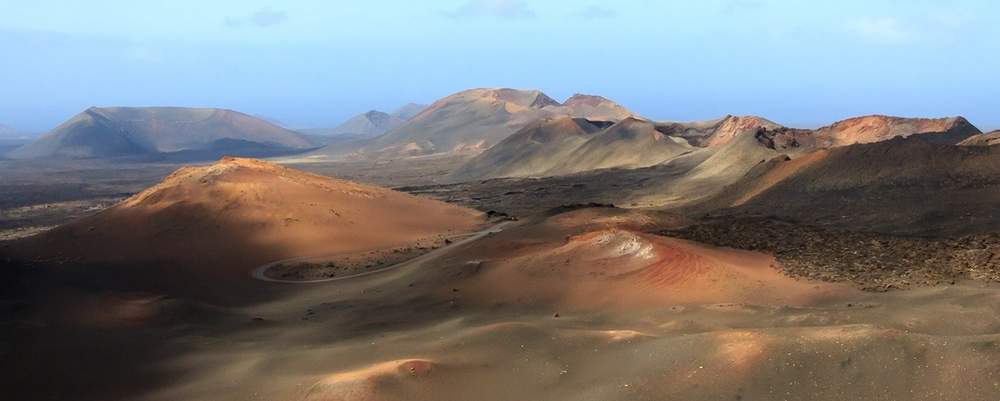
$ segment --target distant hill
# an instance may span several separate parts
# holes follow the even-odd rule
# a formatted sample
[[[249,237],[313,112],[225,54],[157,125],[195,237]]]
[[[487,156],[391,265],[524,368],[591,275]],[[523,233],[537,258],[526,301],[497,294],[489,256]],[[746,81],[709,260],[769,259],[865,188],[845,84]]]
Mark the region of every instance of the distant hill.
[[[0,137],[8,137],[13,136],[18,134],[18,131],[11,127],[1,124],[0,125]]]
[[[409,103],[405,105],[398,108],[389,114],[394,117],[405,121],[411,119],[424,110],[428,107],[427,105],[414,103]]]
[[[0,159],[5,158],[8,153],[30,142],[32,138],[32,136],[28,134],[22,133],[11,127],[0,124]]]
[[[783,126],[758,116],[738,116],[728,115],[721,118],[712,120],[691,122],[657,122],[657,129],[665,134],[685,138],[693,145],[702,147],[723,145],[730,142],[739,135],[746,133],[752,134],[760,129],[775,130]]]
[[[328,129],[315,129],[302,131],[311,134],[332,136],[345,135],[360,138],[369,138],[378,136],[405,123],[405,120],[387,113],[375,110],[372,110],[353,117],[334,128]]]
[[[629,110],[618,104],[610,100],[600,96],[580,94],[574,94],[561,104],[568,109],[568,113],[571,117],[605,121],[620,121],[630,117],[637,116]]]
[[[877,149],[888,149],[900,144],[899,140],[905,138],[912,139],[901,143],[939,143],[951,145],[980,131],[962,117],[935,119],[916,119],[882,116],[868,116],[844,120],[816,130],[810,130],[763,126],[734,136],[720,145],[710,146],[712,135],[703,135],[703,150],[664,163],[664,169],[671,170],[673,179],[658,181],[636,192],[631,199],[635,204],[655,206],[686,206],[718,196],[730,196],[730,204],[742,204],[772,183],[783,178],[789,169],[814,157],[813,152],[843,148],[850,149],[865,143],[885,143]],[[782,164],[782,168],[762,179],[768,184],[760,184],[736,197],[739,192],[728,186],[735,185],[776,160],[790,160],[791,164]],[[761,209],[774,208],[776,204],[784,206],[780,199],[760,203]],[[860,177],[878,174],[878,169],[867,168],[856,172]],[[846,163],[840,167],[852,172],[863,164]],[[700,123],[699,130],[709,126],[723,127],[720,120],[709,123]],[[810,191],[812,187],[804,182],[803,191]],[[920,156],[933,159],[932,153]],[[827,173],[837,176],[834,168]],[[950,150],[956,146],[945,146]],[[838,198],[832,195],[828,200]]]
[[[498,89],[471,89],[442,98],[422,111],[404,124],[356,148],[347,148],[339,146],[319,150],[315,154],[330,155],[357,152],[375,156],[385,155],[390,157],[439,153],[478,153],[498,143],[527,125],[541,118],[560,116],[618,120],[633,113],[604,98],[577,95],[563,104],[536,90]]]
[[[704,161],[667,184],[675,189],[695,186],[711,192],[713,184],[729,184],[758,163],[779,155],[801,155],[813,150],[888,140],[892,138],[918,136],[923,140],[953,144],[966,138],[975,139],[980,131],[962,117],[934,119],[916,119],[882,116],[869,116],[849,119],[815,130],[789,128],[760,117],[728,115],[718,119],[690,122],[650,122],[630,117],[601,133],[587,135],[585,140],[579,133],[579,126],[566,122],[544,125],[530,124],[524,129],[470,160],[453,174],[453,179],[460,180],[507,177],[537,177],[569,174],[605,168],[639,168],[664,163],[675,157],[698,153],[685,159],[681,165],[689,165],[695,157],[704,157]],[[658,194],[650,193],[649,198],[657,198]],[[550,138],[539,142],[539,137]]]
[[[598,132],[582,137],[577,131],[578,126],[567,123],[568,117],[561,119],[561,123],[544,125],[531,124],[502,142],[470,160],[453,174],[454,179],[461,180],[506,177],[536,177],[568,174],[606,168],[637,168],[655,165],[702,148],[722,148],[743,134],[752,138],[759,131],[784,129],[779,125],[758,117],[749,116],[743,117],[727,116],[721,119],[691,123],[655,123],[631,117],[614,124],[608,123]],[[559,138],[540,142],[538,130],[542,130],[545,138]],[[770,138],[762,137],[757,141],[768,142]],[[526,149],[532,150],[524,155]]]
[[[491,148],[472,159],[453,175],[457,180],[502,177],[512,177],[545,175],[553,171],[576,149],[593,137],[603,128],[584,119],[573,119],[567,115],[536,120]]]
[[[428,106],[413,103],[409,103],[390,113],[374,110],[369,111],[355,116],[334,128],[309,128],[296,130],[308,136],[312,142],[324,145],[335,143],[341,143],[347,140],[358,140],[376,137],[390,130],[400,126],[427,107]]]
[[[960,142],[959,145],[964,146],[991,146],[1000,144],[1000,130],[996,130],[988,133],[980,134],[971,136]]]
[[[817,141],[817,147],[824,148],[885,141],[897,137],[908,137],[914,135],[920,135],[923,140],[944,143],[955,144],[973,135],[982,133],[963,117],[954,117],[933,119],[919,118],[906,118],[878,115],[872,115],[843,120],[826,127],[815,130],[813,135]]]
[[[694,149],[682,138],[667,136],[656,130],[654,125],[650,122],[629,117],[601,131],[563,158],[552,172],[556,174],[565,174],[607,168],[640,168],[658,164],[685,153]]]
[[[98,158],[147,155],[213,149],[225,153],[226,140],[244,147],[249,142],[278,150],[295,150],[306,149],[312,146],[309,140],[302,135],[246,114],[224,109],[168,107],[122,107],[104,108],[92,107],[82,112],[38,139],[10,153],[9,157],[22,159],[39,158]]]

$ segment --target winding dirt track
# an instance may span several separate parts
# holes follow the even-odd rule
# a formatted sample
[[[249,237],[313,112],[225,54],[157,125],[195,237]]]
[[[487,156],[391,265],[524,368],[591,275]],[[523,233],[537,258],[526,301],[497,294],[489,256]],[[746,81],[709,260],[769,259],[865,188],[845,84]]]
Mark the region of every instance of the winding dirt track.
[[[344,280],[376,274],[396,269],[407,265],[423,263],[434,258],[450,249],[479,239],[491,234],[497,233],[502,231],[504,227],[514,222],[512,221],[504,221],[488,228],[477,232],[464,234],[461,235],[468,237],[414,258],[392,265],[379,269],[347,276],[309,280],[286,280],[267,277],[265,273],[270,268],[280,264],[319,258],[323,256],[311,256],[290,258],[272,262],[255,268],[251,273],[252,277],[259,280],[268,282],[294,284],[308,284]]]

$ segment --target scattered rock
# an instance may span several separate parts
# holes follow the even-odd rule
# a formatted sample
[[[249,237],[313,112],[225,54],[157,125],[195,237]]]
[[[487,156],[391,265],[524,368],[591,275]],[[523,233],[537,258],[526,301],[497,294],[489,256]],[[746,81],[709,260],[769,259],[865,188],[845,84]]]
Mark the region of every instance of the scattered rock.
[[[1000,234],[982,234],[953,239],[909,237],[867,232],[836,230],[798,224],[767,217],[746,217],[714,221],[662,232],[660,234],[721,246],[764,252],[774,255],[783,271],[790,276],[832,282],[852,282],[864,290],[882,292],[897,289],[952,283],[959,279],[971,279],[987,281],[1000,281]]]

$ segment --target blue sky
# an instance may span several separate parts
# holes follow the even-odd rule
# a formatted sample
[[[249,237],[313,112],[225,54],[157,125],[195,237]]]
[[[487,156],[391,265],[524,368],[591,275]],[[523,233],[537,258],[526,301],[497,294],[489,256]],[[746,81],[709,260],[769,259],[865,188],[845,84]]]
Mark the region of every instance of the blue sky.
[[[854,115],[878,113],[911,116],[964,115],[982,128],[1000,128],[1000,23],[1000,3],[989,1],[870,0],[809,1],[765,0],[642,1],[494,0],[238,1],[0,0],[0,122],[23,130],[44,131],[90,105],[168,105],[224,107],[271,117],[294,127],[333,126],[351,115],[371,109],[387,110],[411,101],[427,102],[469,87],[537,88],[560,100],[576,92],[602,94],[650,118],[682,120],[713,118],[723,114],[758,114],[788,125],[813,126]]]

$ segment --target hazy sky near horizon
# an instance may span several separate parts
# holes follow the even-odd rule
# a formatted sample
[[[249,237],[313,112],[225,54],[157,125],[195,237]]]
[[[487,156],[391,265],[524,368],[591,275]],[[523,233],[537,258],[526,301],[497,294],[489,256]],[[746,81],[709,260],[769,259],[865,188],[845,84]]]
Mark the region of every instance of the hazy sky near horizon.
[[[849,116],[874,113],[913,116],[964,115],[982,128],[1000,128],[1000,24],[1000,3],[984,0],[840,0],[836,1],[730,0],[678,1],[461,0],[271,1],[0,0],[0,122],[22,130],[45,131],[88,106],[176,105],[222,107],[270,117],[292,127],[330,127],[353,115],[371,109],[389,110],[410,101],[425,103],[469,87],[537,88],[560,100],[576,92],[604,95],[645,116],[656,119],[689,120],[712,118],[725,114],[757,114],[787,125],[816,126]]]

